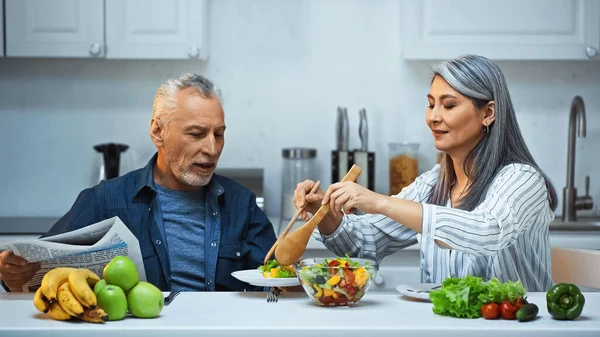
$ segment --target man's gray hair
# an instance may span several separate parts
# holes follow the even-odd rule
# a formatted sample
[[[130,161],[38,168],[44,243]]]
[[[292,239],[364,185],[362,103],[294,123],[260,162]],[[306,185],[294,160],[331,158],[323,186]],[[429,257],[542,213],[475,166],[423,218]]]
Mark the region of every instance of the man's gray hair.
[[[152,117],[158,119],[166,126],[170,120],[171,114],[177,106],[176,99],[176,95],[179,90],[189,89],[190,88],[195,90],[202,98],[211,98],[216,97],[222,106],[224,106],[221,91],[214,83],[202,75],[191,73],[185,73],[178,77],[174,78],[168,80],[158,88],[154,100]]]

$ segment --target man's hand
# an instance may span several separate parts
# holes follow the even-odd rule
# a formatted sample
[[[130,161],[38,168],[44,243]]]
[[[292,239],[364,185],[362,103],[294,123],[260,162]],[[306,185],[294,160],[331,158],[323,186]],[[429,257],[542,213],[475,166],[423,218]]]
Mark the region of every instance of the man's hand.
[[[14,255],[11,250],[0,252],[0,277],[11,291],[19,292],[22,288],[34,275],[40,268],[39,263],[29,263],[24,259],[18,256]]]

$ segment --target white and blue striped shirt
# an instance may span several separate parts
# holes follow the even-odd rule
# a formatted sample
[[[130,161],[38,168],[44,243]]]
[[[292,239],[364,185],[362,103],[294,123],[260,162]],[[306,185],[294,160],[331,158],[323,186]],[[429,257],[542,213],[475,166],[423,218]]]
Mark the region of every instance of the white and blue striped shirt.
[[[547,291],[552,286],[549,224],[555,216],[549,204],[548,195],[543,176],[532,166],[521,164],[511,164],[502,168],[488,190],[484,201],[472,211],[468,211],[428,204],[427,199],[439,176],[439,165],[418,177],[413,183],[402,190],[396,197],[422,203],[423,211],[422,233],[420,234],[384,215],[345,215],[337,230],[329,235],[321,235],[316,228],[313,236],[335,254],[372,259],[379,263],[386,256],[419,242],[421,261],[421,283],[441,283],[447,277],[462,277],[473,275],[488,280],[495,277],[501,281],[520,280],[528,292]],[[437,246],[436,241],[445,243],[450,249]]]

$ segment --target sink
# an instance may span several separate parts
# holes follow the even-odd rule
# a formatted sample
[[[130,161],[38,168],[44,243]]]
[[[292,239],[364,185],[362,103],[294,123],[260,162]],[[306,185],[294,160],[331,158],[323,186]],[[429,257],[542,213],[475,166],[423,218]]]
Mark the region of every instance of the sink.
[[[555,220],[550,223],[550,231],[600,231],[600,217],[579,217],[577,221],[565,221],[564,223],[558,215]]]

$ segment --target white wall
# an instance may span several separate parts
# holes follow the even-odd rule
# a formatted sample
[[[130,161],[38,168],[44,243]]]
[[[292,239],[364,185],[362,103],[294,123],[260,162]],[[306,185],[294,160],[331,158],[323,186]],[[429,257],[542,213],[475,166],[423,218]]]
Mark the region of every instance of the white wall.
[[[154,149],[147,133],[155,89],[166,79],[190,71],[205,74],[224,89],[227,130],[226,146],[219,165],[223,167],[264,167],[266,171],[266,209],[272,215],[279,213],[281,148],[291,146],[317,147],[321,181],[330,183],[330,152],[335,145],[335,114],[337,105],[347,106],[350,114],[351,147],[358,146],[358,109],[364,106],[368,111],[370,134],[369,147],[377,152],[376,190],[387,194],[387,142],[408,140],[421,142],[422,171],[432,166],[436,152],[424,120],[429,77],[428,64],[424,62],[406,62],[401,59],[399,2],[394,0],[324,1],[227,0],[210,2],[210,60],[205,63],[194,61],[153,61],[0,59],[0,216],[59,216],[68,210],[80,190],[93,184],[97,173],[98,155],[91,147],[99,142],[115,141],[130,144],[128,167],[144,165]],[[536,160],[552,179],[561,198],[566,179],[566,156],[568,111],[571,100],[576,93],[583,97],[587,106],[588,137],[577,142],[576,183],[581,193],[585,174],[592,175],[592,193],[596,204],[600,203],[600,160],[596,154],[600,138],[600,61],[589,62],[502,62],[524,135]],[[599,214],[597,207],[590,213]]]

